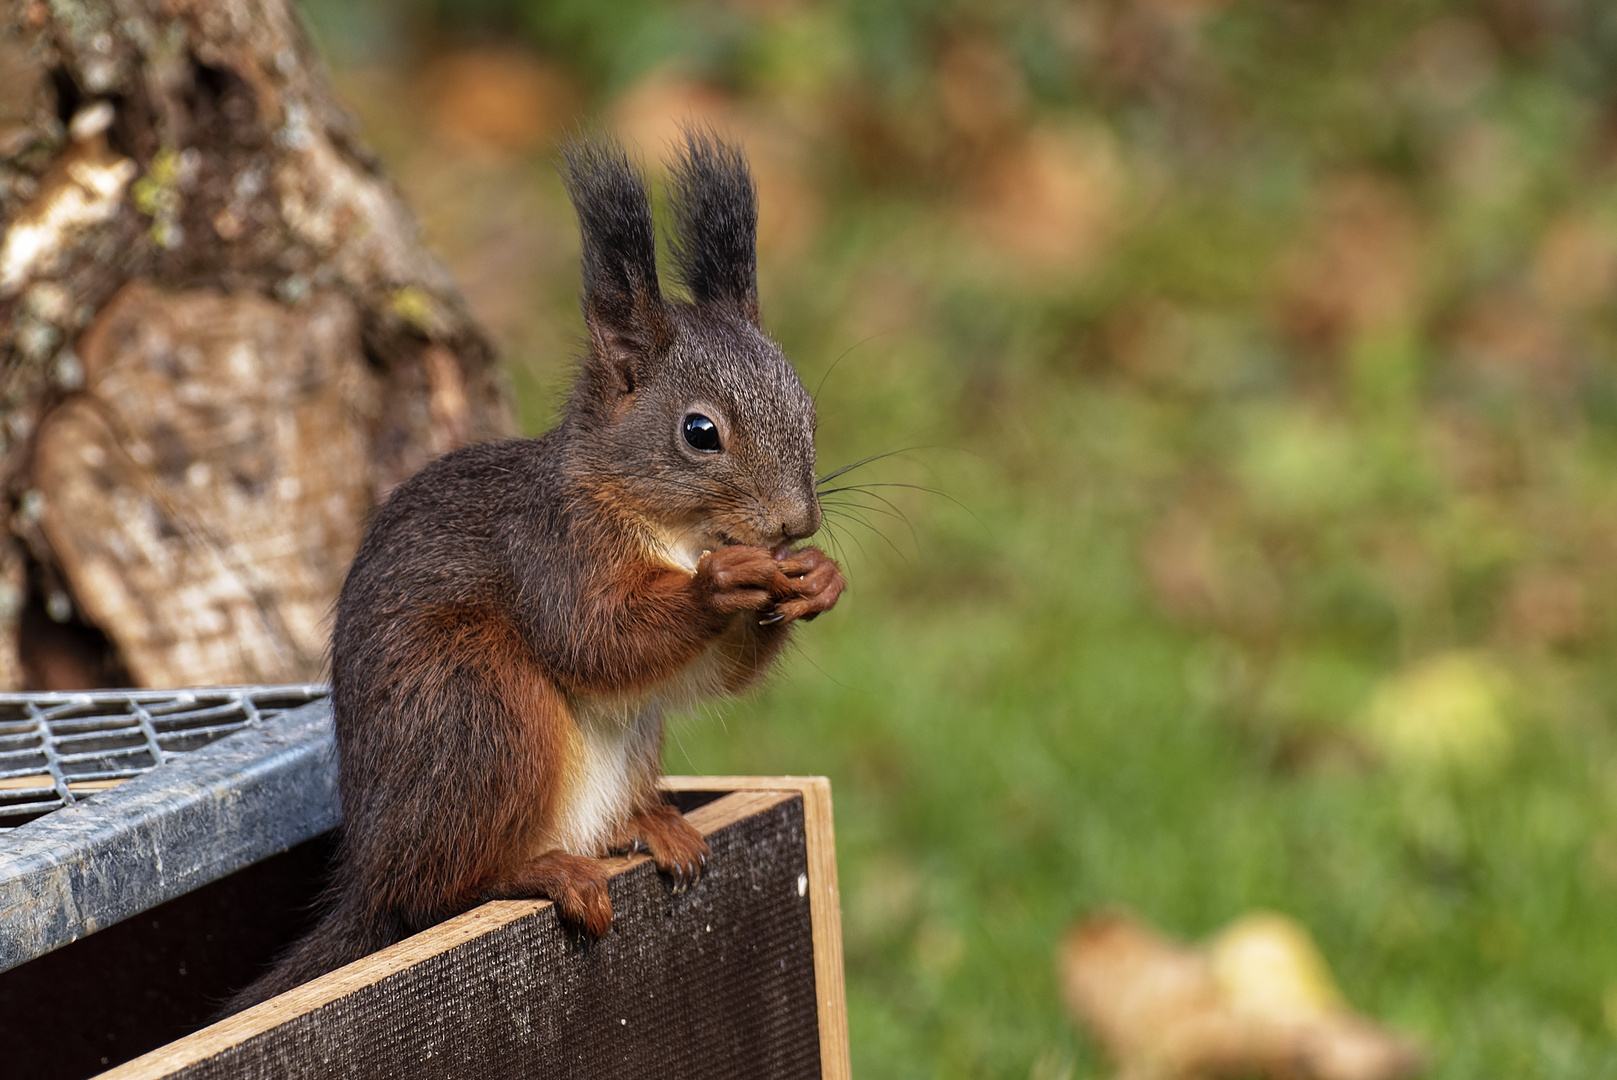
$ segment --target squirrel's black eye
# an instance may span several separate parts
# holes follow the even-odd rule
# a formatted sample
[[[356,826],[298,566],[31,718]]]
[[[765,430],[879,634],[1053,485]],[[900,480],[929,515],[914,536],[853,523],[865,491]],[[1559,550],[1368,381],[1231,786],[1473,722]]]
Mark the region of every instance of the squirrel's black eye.
[[[699,451],[713,453],[720,451],[722,447],[719,431],[713,420],[699,413],[691,413],[686,416],[683,423],[683,435],[688,445]]]

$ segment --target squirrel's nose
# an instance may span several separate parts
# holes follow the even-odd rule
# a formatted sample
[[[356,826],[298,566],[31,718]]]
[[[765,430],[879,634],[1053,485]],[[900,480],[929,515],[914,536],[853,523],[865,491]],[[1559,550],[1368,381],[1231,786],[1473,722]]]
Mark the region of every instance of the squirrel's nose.
[[[782,542],[788,544],[809,537],[819,530],[821,522],[821,510],[816,499],[811,501],[796,512],[783,517],[779,525]]]

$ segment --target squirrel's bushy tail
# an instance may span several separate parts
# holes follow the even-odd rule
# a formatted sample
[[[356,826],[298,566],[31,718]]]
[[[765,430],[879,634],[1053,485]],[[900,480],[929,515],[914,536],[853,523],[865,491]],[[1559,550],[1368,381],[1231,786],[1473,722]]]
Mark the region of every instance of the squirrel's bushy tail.
[[[290,947],[278,960],[272,969],[235,995],[219,1013],[221,1019],[300,985],[391,944],[406,935],[404,929],[380,925],[373,916],[355,906],[340,903],[328,911],[315,928]]]

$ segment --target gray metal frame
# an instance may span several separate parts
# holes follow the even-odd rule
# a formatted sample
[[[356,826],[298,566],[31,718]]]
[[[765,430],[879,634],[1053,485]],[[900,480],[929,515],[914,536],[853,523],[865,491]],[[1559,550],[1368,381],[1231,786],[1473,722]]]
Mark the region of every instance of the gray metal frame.
[[[328,689],[317,684],[172,690],[111,690],[53,693],[0,694],[0,830],[12,828],[96,794],[259,721],[326,696]]]
[[[0,970],[5,970],[187,892],[334,828],[339,819],[336,791],[336,765],[329,702],[323,699],[284,712],[260,712],[234,732],[193,751],[164,753],[164,764],[14,828],[0,831]],[[249,697],[293,688],[254,687],[188,692],[198,696],[235,692]],[[140,730],[162,752],[161,738],[148,711]],[[59,764],[52,772],[57,796],[73,797]],[[44,712],[59,695],[25,695]],[[5,695],[0,704],[13,704],[23,695]],[[150,695],[173,701],[175,691]]]

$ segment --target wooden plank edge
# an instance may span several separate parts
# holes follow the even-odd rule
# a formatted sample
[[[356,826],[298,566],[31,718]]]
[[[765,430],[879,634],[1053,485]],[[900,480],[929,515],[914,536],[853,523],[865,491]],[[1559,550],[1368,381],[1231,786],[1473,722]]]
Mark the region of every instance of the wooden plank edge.
[[[840,905],[830,779],[823,777],[812,777],[802,791],[812,892],[811,911],[823,1080],[851,1080],[851,1069]]]
[[[664,776],[662,786],[669,791],[795,791],[802,794],[809,866],[816,989],[823,1080],[851,1080],[851,1070],[839,893],[830,780],[822,776]]]
[[[279,1026],[293,1018],[329,1004],[436,955],[552,905],[550,900],[491,901],[406,939],[98,1075],[93,1080],[157,1080]],[[797,789],[773,790],[737,790],[686,814],[687,820],[705,837],[800,794]],[[644,854],[603,859],[614,878],[651,860]]]
[[[684,791],[734,792],[745,791],[788,791],[802,794],[815,783],[825,781],[825,777],[784,775],[778,776],[713,776],[665,775],[658,781],[664,790],[677,792]]]

